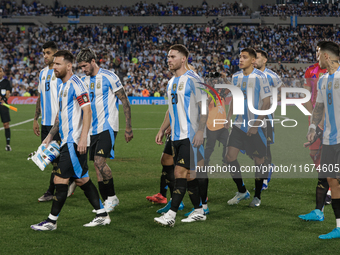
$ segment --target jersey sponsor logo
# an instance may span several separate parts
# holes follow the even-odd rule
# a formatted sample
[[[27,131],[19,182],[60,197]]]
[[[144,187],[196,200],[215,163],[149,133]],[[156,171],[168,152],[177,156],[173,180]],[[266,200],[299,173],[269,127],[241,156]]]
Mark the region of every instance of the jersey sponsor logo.
[[[45,75],[42,79],[43,80],[47,79],[46,78]]]
[[[98,154],[102,154],[103,156],[104,152],[103,149],[100,150],[96,153]]]
[[[184,159],[180,159],[182,160],[178,161],[178,163],[183,164],[185,164]]]
[[[67,87],[64,91],[64,92],[63,96],[66,97],[68,90],[68,89]]]

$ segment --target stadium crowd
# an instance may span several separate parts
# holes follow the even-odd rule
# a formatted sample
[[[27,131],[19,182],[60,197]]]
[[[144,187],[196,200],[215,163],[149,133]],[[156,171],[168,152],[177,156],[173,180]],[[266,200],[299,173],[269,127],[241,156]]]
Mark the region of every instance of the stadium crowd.
[[[295,15],[303,17],[340,17],[340,0],[333,4],[331,3],[309,3],[306,1],[298,4],[274,5],[265,4],[260,6],[260,12],[261,16],[288,16]]]
[[[90,47],[95,49],[101,67],[114,71],[121,79],[129,96],[141,96],[145,88],[150,96],[155,95],[160,96],[164,94],[167,82],[172,75],[167,69],[166,56],[169,45],[176,43],[184,44],[192,52],[189,61],[196,69],[199,75],[205,77],[210,72],[220,72],[233,73],[238,70],[238,50],[232,46],[239,41],[239,49],[249,46],[265,49],[269,52],[270,62],[314,62],[315,58],[312,53],[315,49],[315,42],[326,33],[337,39],[340,33],[330,28],[324,29],[320,27],[300,27],[291,31],[281,27],[229,26],[209,24],[205,25],[192,25],[126,26],[122,27],[105,25],[97,26],[61,26],[17,28],[17,31],[12,31],[7,27],[3,27],[0,31],[0,52],[1,64],[4,68],[7,78],[11,80],[13,88],[13,95],[35,95],[38,82],[39,71],[44,67],[41,45],[46,41],[51,40],[57,41],[60,49],[69,49],[76,55],[82,47]],[[278,71],[283,78],[302,77],[303,70],[288,69],[282,65]],[[302,47],[292,39],[303,41]],[[75,72],[81,76],[81,70],[75,67]]]
[[[21,4],[18,4],[14,1],[1,1],[0,9],[2,9],[2,16],[30,16],[53,15],[59,17],[72,15],[79,16],[200,16],[204,15],[209,16],[249,16],[251,12],[250,8],[240,2],[228,3],[223,3],[219,6],[208,5],[208,1],[199,2],[199,4],[195,6],[185,7],[179,3],[174,3],[174,1],[170,1],[165,4],[160,3],[154,4],[153,3],[149,4],[141,1],[132,6],[117,6],[113,7],[105,6],[98,7],[92,6],[84,7],[86,6],[70,6],[62,5],[56,0],[53,6],[44,5],[38,1],[33,1],[31,2],[23,0]]]

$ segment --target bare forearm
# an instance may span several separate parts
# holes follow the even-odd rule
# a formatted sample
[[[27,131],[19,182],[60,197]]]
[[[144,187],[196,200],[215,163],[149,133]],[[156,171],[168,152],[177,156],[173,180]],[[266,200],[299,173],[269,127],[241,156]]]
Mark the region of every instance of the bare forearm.
[[[81,138],[86,139],[84,138],[88,139],[87,138],[91,123],[92,112],[90,107],[89,105],[82,108],[83,114],[83,123],[81,135]]]
[[[36,107],[34,119],[35,120],[37,121],[38,120],[41,113],[40,100],[40,95],[39,95],[36,103]]]
[[[59,131],[59,112],[56,117],[55,122],[49,133],[52,135],[53,138]]]
[[[160,128],[163,132],[170,126],[169,111],[168,109],[165,114],[165,116],[162,124]]]
[[[230,119],[233,113],[233,100],[231,100],[229,104],[228,114],[227,115],[227,119]]]
[[[317,126],[323,118],[324,116],[324,104],[322,103],[316,103],[314,110],[313,110],[311,123]]]
[[[116,96],[121,100],[123,107],[126,123],[126,129],[130,129],[132,128],[131,121],[131,109],[129,101],[123,88],[121,89],[120,89],[116,92]]]
[[[305,105],[304,105],[309,112],[312,113],[313,111],[313,107],[311,101],[307,101],[309,102],[305,103]]]
[[[201,115],[200,118],[198,131],[200,131],[204,132],[205,126],[206,128],[207,116],[209,115]]]

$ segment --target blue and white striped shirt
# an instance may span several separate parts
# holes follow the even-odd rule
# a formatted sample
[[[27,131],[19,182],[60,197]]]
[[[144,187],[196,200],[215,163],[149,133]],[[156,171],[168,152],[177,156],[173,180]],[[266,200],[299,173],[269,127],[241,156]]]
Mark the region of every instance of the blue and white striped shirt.
[[[324,104],[325,112],[325,116],[323,136],[323,144],[328,145],[334,145],[340,143],[340,134],[339,130],[340,126],[340,73],[340,66],[336,72],[331,75],[327,72],[320,78],[317,84],[317,89],[318,89],[316,102]]]
[[[40,104],[42,116],[41,124],[45,126],[54,126],[56,116],[58,112],[58,86],[63,83],[58,77],[57,79],[54,73],[54,69],[50,69],[47,65],[40,73],[39,78],[38,92],[40,93]]]
[[[123,87],[117,75],[110,71],[100,68],[96,76],[91,77],[87,76],[82,77],[81,79],[89,90],[91,103],[92,115],[92,123],[90,131],[90,135],[95,135],[110,129],[117,132],[119,131],[119,106],[118,99],[114,92],[116,92]]]

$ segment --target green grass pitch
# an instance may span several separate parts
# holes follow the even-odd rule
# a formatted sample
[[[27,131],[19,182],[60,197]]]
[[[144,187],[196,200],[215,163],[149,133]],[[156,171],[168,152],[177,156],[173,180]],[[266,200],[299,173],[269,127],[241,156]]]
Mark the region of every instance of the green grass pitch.
[[[248,208],[249,201],[241,201],[237,206],[228,206],[227,201],[235,195],[236,187],[231,178],[211,178],[209,184],[209,207],[211,212],[206,221],[186,224],[179,222],[192,207],[187,194],[184,199],[185,209],[177,214],[177,220],[174,228],[165,228],[154,223],[153,218],[159,215],[155,213],[162,205],[153,205],[144,198],[159,192],[159,179],[161,171],[160,158],[164,146],[155,145],[154,139],[166,111],[166,106],[132,106],[132,119],[134,139],[126,145],[124,138],[124,131],[119,132],[116,143],[116,159],[108,162],[113,172],[116,191],[121,204],[110,214],[112,221],[110,226],[87,228],[81,226],[95,218],[91,207],[80,188],[77,188],[74,195],[68,198],[58,220],[58,230],[50,232],[37,232],[30,229],[30,225],[40,222],[48,216],[52,202],[38,203],[37,199],[47,190],[51,167],[42,172],[31,161],[27,161],[27,155],[39,146],[41,140],[32,133],[32,121],[11,128],[13,152],[6,152],[4,131],[0,129],[0,254],[167,254],[327,254],[335,254],[338,250],[340,240],[320,241],[318,235],[330,232],[335,226],[335,219],[331,206],[325,206],[325,222],[302,222],[297,215],[314,210],[316,178],[278,178],[280,174],[274,175],[268,189],[262,193],[262,205],[258,208]],[[298,120],[298,125],[294,128],[286,128],[276,125],[276,142],[272,147],[273,162],[278,165],[301,165],[312,163],[308,149],[304,149],[302,145],[306,141],[307,119],[296,107],[288,107],[287,117]],[[12,124],[18,123],[33,118],[35,105],[18,105],[18,113],[11,112]],[[254,178],[244,180],[253,197]],[[97,185],[93,164],[89,161],[90,175],[93,181]],[[253,163],[246,157],[240,154],[239,160],[241,165]],[[121,111],[120,126],[122,130],[125,126],[123,112]],[[212,157],[219,161],[219,152]],[[278,110],[275,116],[281,116]]]

